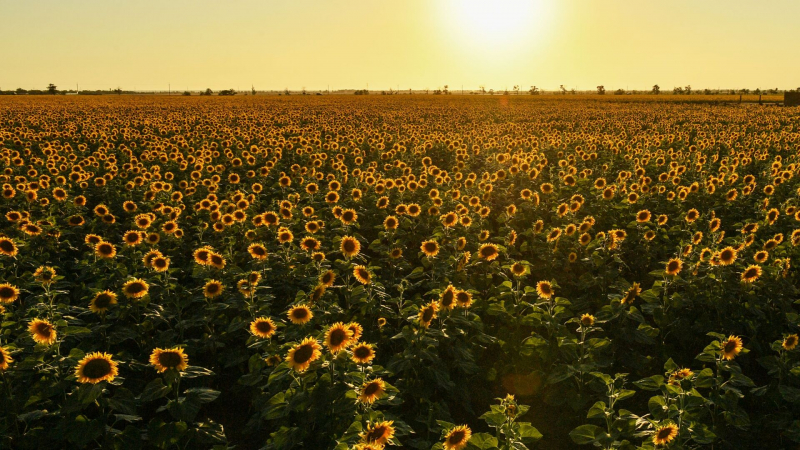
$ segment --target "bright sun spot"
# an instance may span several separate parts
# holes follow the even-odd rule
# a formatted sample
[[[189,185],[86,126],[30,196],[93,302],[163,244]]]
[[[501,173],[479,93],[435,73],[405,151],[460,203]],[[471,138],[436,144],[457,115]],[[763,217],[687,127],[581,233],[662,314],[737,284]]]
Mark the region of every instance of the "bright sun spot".
[[[452,31],[457,35],[459,40],[470,46],[481,48],[492,48],[496,51],[513,51],[533,42],[541,35],[542,28],[546,23],[546,9],[540,0],[451,0],[446,3],[446,19]]]

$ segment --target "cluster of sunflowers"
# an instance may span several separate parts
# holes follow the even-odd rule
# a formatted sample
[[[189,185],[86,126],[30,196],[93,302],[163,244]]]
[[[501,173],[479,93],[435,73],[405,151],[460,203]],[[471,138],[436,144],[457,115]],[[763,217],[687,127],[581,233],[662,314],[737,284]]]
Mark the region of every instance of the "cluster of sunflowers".
[[[321,98],[0,98],[0,182],[2,186],[0,240],[0,447],[198,448],[479,449],[568,448],[578,444],[627,449],[786,446],[800,441],[799,277],[792,263],[800,252],[800,110],[630,99],[596,99],[427,97],[355,98],[328,96]]]

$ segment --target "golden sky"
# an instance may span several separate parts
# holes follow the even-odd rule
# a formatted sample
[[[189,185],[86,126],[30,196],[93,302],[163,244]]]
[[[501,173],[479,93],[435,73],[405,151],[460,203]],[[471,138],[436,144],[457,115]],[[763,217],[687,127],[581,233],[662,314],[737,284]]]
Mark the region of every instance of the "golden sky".
[[[728,0],[660,1],[636,0],[285,0],[0,0],[0,89],[41,89],[51,82],[66,90],[79,82],[82,89],[168,89],[250,89],[321,89],[368,88],[373,89],[435,89],[448,83],[451,89],[476,89],[481,85],[499,90],[518,85],[525,91],[533,84],[552,91],[562,84],[582,90],[605,84],[606,89],[648,89],[656,82],[664,89],[690,84],[695,88],[770,88],[793,89],[800,86],[800,0]]]

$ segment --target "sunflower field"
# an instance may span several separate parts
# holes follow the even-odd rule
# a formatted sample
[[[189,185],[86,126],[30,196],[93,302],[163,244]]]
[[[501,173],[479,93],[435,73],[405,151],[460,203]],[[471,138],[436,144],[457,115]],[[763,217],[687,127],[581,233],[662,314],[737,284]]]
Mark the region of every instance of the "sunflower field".
[[[410,96],[372,97],[347,96],[210,98],[184,97],[0,98],[0,221],[0,448],[357,449],[675,449],[796,448],[800,443],[800,275],[795,267],[800,247],[800,109],[647,98]]]

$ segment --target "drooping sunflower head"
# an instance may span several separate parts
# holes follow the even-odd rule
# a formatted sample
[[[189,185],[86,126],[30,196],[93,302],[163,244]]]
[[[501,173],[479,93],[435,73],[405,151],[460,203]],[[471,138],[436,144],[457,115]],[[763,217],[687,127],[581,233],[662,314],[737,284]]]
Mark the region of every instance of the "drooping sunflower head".
[[[112,381],[118,374],[118,363],[112,360],[112,355],[100,352],[87,354],[79,363],[75,370],[75,374],[79,383],[86,383],[95,384],[104,381]]]
[[[439,309],[444,311],[448,311],[453,309],[455,305],[455,300],[457,289],[452,285],[448,285],[446,289],[441,293],[439,301]]]
[[[472,430],[467,425],[459,425],[449,430],[445,436],[445,440],[443,446],[445,450],[463,450],[472,436]]]
[[[0,284],[0,304],[9,304],[15,301],[19,297],[20,291],[17,287],[8,283]]]
[[[107,312],[110,307],[117,304],[117,296],[114,292],[107,290],[97,293],[92,300],[89,307],[91,311],[100,314]]]
[[[50,284],[54,281],[56,276],[56,272],[54,268],[49,266],[39,266],[34,273],[34,279],[38,282],[45,286]]]
[[[47,320],[40,319],[36,318],[30,322],[28,329],[33,339],[37,343],[47,345],[51,345],[57,340],[57,333],[55,327]]]
[[[270,318],[266,317],[260,317],[251,322],[250,326],[250,330],[252,334],[260,338],[267,339],[272,337],[275,333],[277,329],[276,325]]]
[[[248,252],[252,258],[259,260],[264,260],[268,257],[268,253],[266,249],[263,245],[258,243],[253,243],[248,248]]]
[[[226,261],[224,257],[219,254],[215,252],[210,252],[208,256],[210,265],[217,269],[221,269],[225,267]]]
[[[142,279],[136,278],[126,282],[123,286],[122,290],[124,295],[129,298],[135,299],[139,299],[147,295],[149,290],[149,284]]]
[[[524,264],[517,262],[515,262],[510,268],[511,273],[516,277],[520,277],[526,274],[527,272],[527,268]]]
[[[292,369],[298,372],[303,372],[308,369],[311,363],[317,360],[321,355],[321,347],[316,339],[309,337],[304,339],[301,343],[292,348],[287,355],[286,360]]]
[[[384,445],[394,436],[395,430],[393,426],[393,421],[384,421],[372,424],[364,431],[360,435],[362,442],[367,443],[374,443]]]
[[[168,370],[173,369],[179,372],[185,370],[188,366],[188,357],[182,348],[178,347],[167,349],[156,348],[152,353],[149,361],[157,370],[160,374]]]
[[[311,310],[308,306],[304,305],[298,305],[291,307],[287,314],[289,319],[293,324],[302,325],[307,323],[313,318],[313,314]]]

